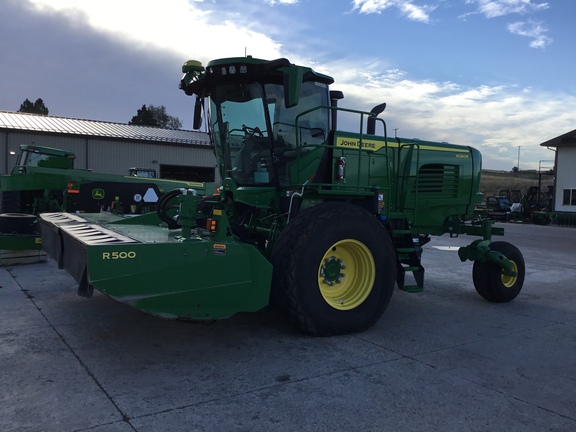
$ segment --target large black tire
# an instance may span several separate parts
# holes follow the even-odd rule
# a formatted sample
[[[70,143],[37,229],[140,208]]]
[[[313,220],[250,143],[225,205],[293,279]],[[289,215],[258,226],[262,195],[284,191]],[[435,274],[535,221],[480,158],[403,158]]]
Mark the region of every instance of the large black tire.
[[[20,191],[0,191],[0,213],[16,213],[20,212],[20,207],[21,203],[20,196]]]
[[[357,206],[346,203],[328,202],[319,204],[304,211],[284,229],[274,249],[272,260],[274,268],[271,301],[288,322],[304,333],[319,336],[354,333],[366,330],[377,322],[389,303],[394,289],[396,265],[395,251],[389,234],[373,214]]]
[[[500,253],[512,262],[514,268],[518,276],[506,276],[503,272],[502,268],[495,263],[491,262],[486,262],[474,261],[473,270],[473,281],[477,292],[485,299],[490,302],[500,303],[509,302],[516,298],[520,292],[524,283],[525,273],[525,263],[521,252],[514,246],[506,242],[494,242],[490,244],[490,249]]]
[[[9,234],[29,234],[36,233],[38,225],[37,218],[35,215],[20,213],[2,213],[0,216],[0,233]]]

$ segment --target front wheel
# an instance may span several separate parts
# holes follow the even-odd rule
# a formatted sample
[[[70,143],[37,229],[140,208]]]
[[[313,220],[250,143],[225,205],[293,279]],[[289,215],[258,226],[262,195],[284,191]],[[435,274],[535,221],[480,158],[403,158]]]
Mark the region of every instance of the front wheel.
[[[486,262],[474,261],[473,270],[473,281],[477,292],[485,299],[490,302],[502,303],[511,301],[518,296],[522,288],[525,276],[525,265],[523,257],[520,251],[514,246],[506,242],[494,242],[490,244],[490,249],[500,253],[511,261],[513,270],[517,273],[517,276],[510,276],[505,274],[502,268],[493,262]]]
[[[388,305],[394,289],[395,277],[395,253],[390,236],[374,215],[359,207],[348,203],[329,202],[320,204],[306,210],[285,228],[275,247],[272,259],[274,270],[272,294],[272,302],[286,319],[298,329],[307,334],[323,336],[364,331],[376,323]]]

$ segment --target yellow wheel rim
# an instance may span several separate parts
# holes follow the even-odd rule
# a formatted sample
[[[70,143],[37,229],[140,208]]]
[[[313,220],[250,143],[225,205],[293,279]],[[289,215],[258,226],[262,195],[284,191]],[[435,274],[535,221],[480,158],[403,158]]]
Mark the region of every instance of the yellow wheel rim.
[[[363,243],[350,239],[337,242],[325,253],[319,266],[318,277],[318,285],[322,296],[329,305],[338,310],[350,310],[356,308],[364,302],[371,292],[375,281],[375,265],[373,257],[370,251]]]
[[[501,278],[502,282],[504,286],[508,288],[512,288],[515,284],[517,280],[517,276],[505,275],[503,270],[502,269]],[[517,275],[518,271],[518,270],[517,266],[515,262],[511,260],[512,269]]]

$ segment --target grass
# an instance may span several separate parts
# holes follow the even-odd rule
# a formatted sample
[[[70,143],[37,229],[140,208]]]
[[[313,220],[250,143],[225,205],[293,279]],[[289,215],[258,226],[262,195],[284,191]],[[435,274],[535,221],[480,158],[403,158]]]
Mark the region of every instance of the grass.
[[[521,171],[517,173],[483,170],[481,179],[480,190],[485,196],[495,196],[500,195],[500,190],[521,190],[520,196],[524,195],[530,186],[539,186],[538,172],[532,171]],[[541,191],[547,191],[547,187],[553,185],[553,175],[548,175],[542,174],[541,181]]]

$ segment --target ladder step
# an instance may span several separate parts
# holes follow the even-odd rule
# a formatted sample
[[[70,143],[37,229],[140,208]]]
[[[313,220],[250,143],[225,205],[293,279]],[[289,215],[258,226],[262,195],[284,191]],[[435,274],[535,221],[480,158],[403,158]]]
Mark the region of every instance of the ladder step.
[[[406,266],[408,267],[404,267],[402,268],[406,271],[421,271],[421,268],[416,266]]]
[[[404,291],[411,293],[415,293],[422,292],[424,288],[417,285],[405,285],[403,288]]]
[[[395,236],[400,236],[408,234],[411,234],[411,230],[407,229],[408,230],[399,229],[401,230],[392,230],[392,234]]]
[[[415,252],[416,250],[415,248],[411,247],[407,247],[405,248],[396,248],[396,251],[399,253],[408,253]]]

